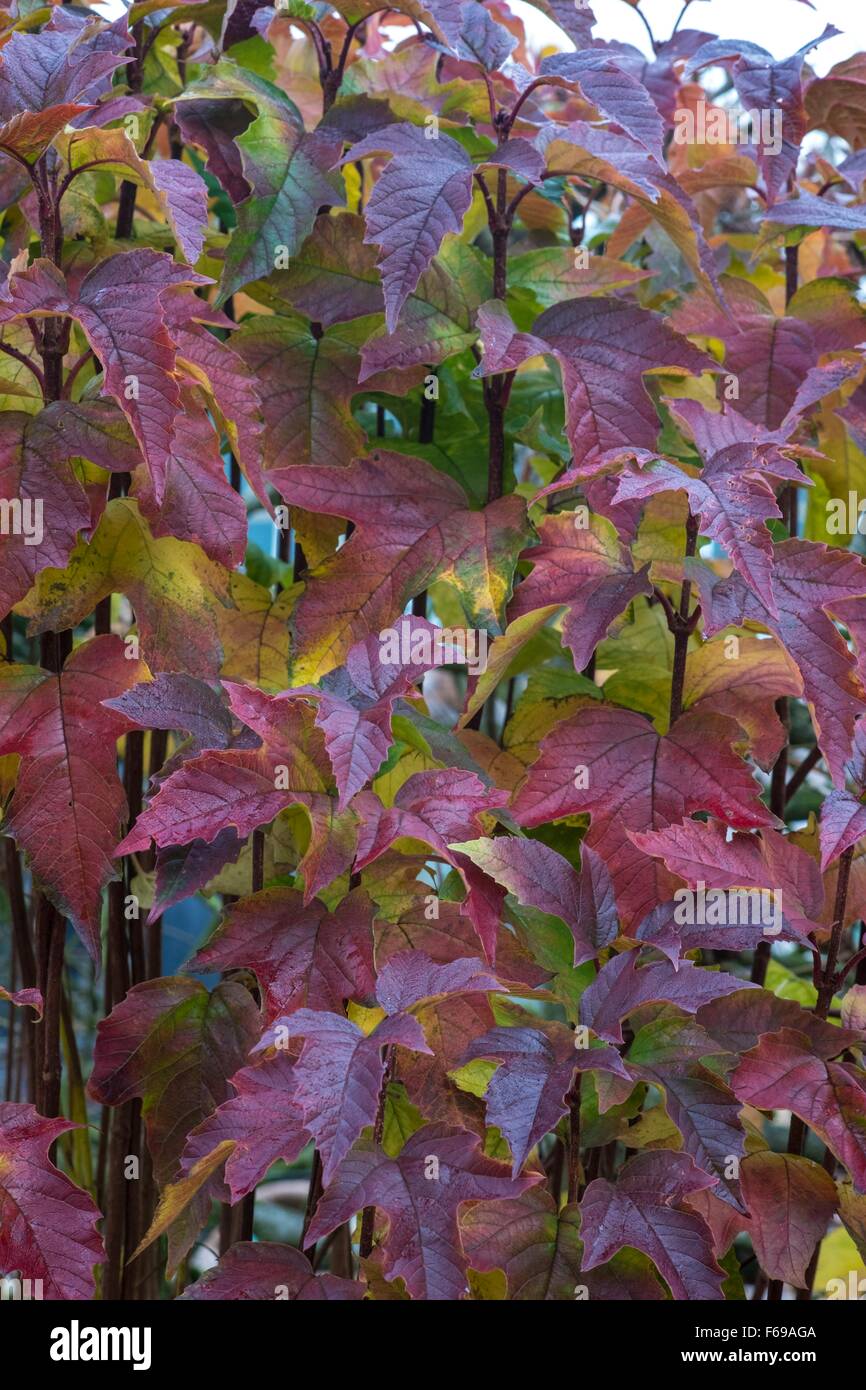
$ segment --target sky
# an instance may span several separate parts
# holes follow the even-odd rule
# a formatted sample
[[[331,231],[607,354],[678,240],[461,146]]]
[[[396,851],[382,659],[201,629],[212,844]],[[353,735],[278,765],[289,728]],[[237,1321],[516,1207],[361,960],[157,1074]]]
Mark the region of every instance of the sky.
[[[828,23],[840,30],[840,36],[821,45],[808,59],[815,72],[822,74],[839,61],[866,48],[866,0],[813,0],[813,8],[799,0],[695,0],[687,13],[683,26],[704,30],[724,38],[742,38],[761,45],[779,59],[790,55],[810,40],[818,37]],[[627,0],[590,0],[597,22],[592,33],[599,38],[629,42],[649,55],[651,51],[646,28]],[[564,48],[562,31],[524,0],[509,0],[510,7],[522,17],[529,33],[539,45],[552,41]],[[682,6],[682,0],[642,0],[641,11],[645,14],[657,40],[669,37]]]

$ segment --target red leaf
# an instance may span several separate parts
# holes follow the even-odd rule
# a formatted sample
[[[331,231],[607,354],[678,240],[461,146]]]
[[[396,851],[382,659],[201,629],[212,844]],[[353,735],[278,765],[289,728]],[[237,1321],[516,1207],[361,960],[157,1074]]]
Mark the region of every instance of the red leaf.
[[[363,1000],[373,992],[375,981],[373,966],[372,905],[366,893],[356,888],[330,913],[317,898],[305,906],[301,895],[285,887],[271,887],[230,905],[218,930],[189,963],[194,970],[229,970],[243,968],[254,971],[262,991],[264,1013],[268,1022],[302,1008],[343,1012],[346,999]]]
[[[215,1267],[205,1272],[198,1281],[186,1288],[179,1298],[187,1301],[222,1300],[356,1301],[365,1297],[365,1284],[328,1273],[314,1274],[307,1257],[293,1247],[268,1241],[235,1243],[226,1253]]]
[[[95,963],[101,959],[100,929],[102,888],[114,875],[112,856],[126,811],[126,799],[116,769],[116,739],[131,726],[123,716],[105,708],[101,702],[145,678],[148,670],[141,661],[127,660],[124,644],[115,636],[99,636],[73,650],[59,675],[28,666],[0,664],[0,753],[19,753],[22,762],[4,826],[29,857],[33,869],[63,913],[69,916]]]
[[[689,1157],[665,1151],[637,1154],[621,1171],[615,1184],[599,1178],[590,1183],[580,1204],[582,1238],[584,1242],[583,1269],[591,1270],[627,1246],[645,1252],[653,1261],[676,1299],[722,1300],[723,1273],[713,1257],[711,1234],[704,1221],[692,1211],[682,1209],[687,1196],[710,1186],[714,1180],[698,1170]]]
[[[379,264],[386,305],[386,323],[389,333],[395,330],[401,309],[438,250],[446,233],[459,233],[472,197],[472,163],[460,144],[443,132],[434,142],[427,138],[427,131],[411,124],[401,124],[381,130],[355,144],[341,162],[356,162],[375,153],[393,156],[368,197],[364,211],[367,229],[366,242],[381,246]]]
[[[411,1297],[428,1300],[459,1300],[467,1291],[465,1255],[460,1245],[457,1216],[463,1202],[516,1197],[536,1180],[534,1175],[510,1179],[504,1165],[479,1154],[480,1139],[462,1130],[440,1125],[427,1125],[411,1137],[397,1158],[389,1158],[362,1139],[342,1164],[335,1179],[321,1199],[306,1237],[310,1243],[322,1238],[369,1204],[381,1208],[389,1217],[389,1230],[382,1247],[385,1279],[403,1278]]]
[[[630,832],[661,828],[698,810],[708,810],[735,827],[755,827],[774,823],[758,800],[758,788],[749,769],[730,749],[737,737],[737,725],[725,716],[686,713],[663,738],[641,714],[605,707],[588,709],[557,726],[542,742],[540,754],[515,798],[512,812],[521,824],[531,826],[586,810],[593,814],[586,843],[600,854],[611,873],[624,926],[640,921],[659,901],[668,901],[676,885],[665,872],[649,872],[645,857],[632,841]]]
[[[676,969],[667,961],[638,966],[639,951],[626,951],[615,957],[604,965],[580,999],[580,1021],[600,1037],[615,1044],[623,1041],[622,1022],[632,1012],[646,1003],[665,1002],[674,1004],[690,1013],[696,1013],[701,1007],[717,997],[755,987],[726,973],[706,970],[685,961]]]
[[[32,1296],[53,1300],[88,1300],[95,1297],[94,1265],[105,1261],[103,1241],[94,1228],[101,1215],[88,1193],[78,1187],[48,1159],[49,1148],[58,1136],[79,1127],[64,1118],[43,1118],[32,1105],[0,1103],[0,1270],[20,1271],[22,1279],[42,1281],[42,1291]]]
[[[525,1027],[498,1027],[473,1041],[463,1059],[464,1063],[481,1058],[502,1062],[489,1081],[486,1096],[488,1124],[497,1126],[508,1141],[513,1155],[513,1176],[517,1176],[536,1144],[553,1129],[569,1108],[569,1095],[577,1072],[600,1071],[611,1074],[623,1084],[612,1091],[617,1101],[625,1100],[633,1089],[634,1084],[616,1049],[605,1046],[594,1048],[576,1047],[574,1033],[562,1024],[550,1023],[543,1030]]]
[[[745,1054],[730,1078],[731,1085],[741,1100],[760,1109],[788,1109],[805,1121],[847,1168],[858,1191],[866,1190],[866,1091],[862,1072],[847,1064],[826,1061],[812,1052],[809,1037],[784,1027],[780,1032],[763,1036],[758,1045]]]

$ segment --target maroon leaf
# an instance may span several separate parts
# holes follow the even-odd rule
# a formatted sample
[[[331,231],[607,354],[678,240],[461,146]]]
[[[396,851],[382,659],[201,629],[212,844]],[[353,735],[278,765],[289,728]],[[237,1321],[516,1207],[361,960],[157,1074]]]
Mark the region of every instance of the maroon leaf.
[[[615,1044],[623,1041],[622,1022],[634,1010],[649,1002],[665,1002],[674,1004],[690,1013],[695,1013],[712,999],[749,988],[748,984],[726,973],[706,970],[685,961],[676,969],[667,961],[638,966],[639,951],[628,951],[616,956],[605,965],[581,997],[580,1006],[580,1021],[600,1037]]]
[[[323,1178],[326,1187],[365,1127],[374,1123],[386,1065],[382,1049],[397,1044],[415,1051],[430,1052],[420,1022],[409,1014],[385,1019],[368,1035],[344,1015],[300,1009],[288,1018],[278,1020],[266,1034],[258,1048],[271,1046],[275,1038],[304,1037],[305,1045],[293,1072],[294,1101],[321,1154]]]
[[[631,839],[630,832],[660,828],[698,810],[709,810],[730,825],[741,828],[772,824],[772,819],[757,800],[757,788],[749,768],[730,750],[738,727],[726,717],[707,714],[684,714],[664,738],[640,715],[626,710],[593,707],[562,723],[542,741],[540,754],[515,798],[512,811],[521,824],[531,826],[586,810],[593,814],[586,843],[600,854],[610,872],[624,926],[640,920],[659,902],[671,899],[675,884],[668,874],[648,871],[647,860]]]
[[[0,753],[18,753],[22,761],[4,826],[28,855],[33,870],[63,913],[69,916],[95,963],[101,959],[100,925],[102,888],[114,875],[112,856],[126,811],[126,800],[116,767],[116,739],[131,726],[123,715],[103,707],[103,700],[129,688],[148,673],[142,662],[126,659],[127,651],[119,638],[100,635],[73,650],[59,674],[28,666],[0,664]]]
[[[295,1094],[294,1060],[283,1051],[265,1059],[258,1066],[244,1067],[230,1079],[236,1093],[190,1131],[180,1163],[180,1177],[186,1177],[197,1161],[209,1154],[221,1143],[230,1140],[236,1143],[225,1164],[225,1180],[230,1201],[235,1204],[253,1190],[278,1159],[291,1164],[310,1141]]]
[[[77,1186],[49,1160],[49,1149],[58,1136],[79,1127],[65,1119],[42,1117],[31,1104],[0,1103],[0,1271],[9,1272],[19,1271],[23,1279],[41,1281],[41,1290],[31,1296],[54,1300],[88,1300],[95,1297],[93,1266],[105,1260],[103,1243],[95,1228],[101,1214],[89,1195]]]
[[[132,42],[125,15],[107,26],[95,15],[57,9],[39,33],[11,32],[2,51],[2,79],[0,83],[0,118],[5,120],[24,111],[35,112],[47,111],[86,95],[95,84],[126,62],[125,55]]]
[[[592,516],[583,527],[581,513],[562,513],[543,517],[538,527],[542,544],[526,551],[523,558],[532,562],[533,572],[518,586],[509,608],[509,621],[551,604],[568,604],[568,609],[563,626],[563,640],[572,652],[577,670],[582,671],[588,664],[597,646],[617,619],[639,595],[652,593],[648,565],[636,572],[627,548],[620,542],[612,525],[602,517]]]
[[[389,332],[394,332],[403,305],[437,252],[446,233],[459,233],[472,196],[472,163],[460,144],[444,133],[436,141],[427,140],[425,130],[407,123],[388,127],[356,143],[343,160],[354,162],[374,154],[388,154],[393,157],[380,175],[365,206],[366,241],[382,248],[379,263],[386,307],[386,324]]]
[[[301,895],[285,887],[272,887],[231,904],[215,934],[189,963],[196,970],[247,968],[254,971],[262,991],[265,1016],[270,1021],[301,1008],[329,1010],[342,1013],[346,999],[363,999],[372,993],[375,982],[373,968],[372,905],[366,893],[356,888],[330,913],[318,898],[305,905]]]
[[[789,1109],[809,1125],[848,1170],[858,1190],[866,1190],[866,1093],[862,1072],[845,1063],[827,1062],[812,1052],[809,1037],[785,1027],[779,1032],[762,1037],[758,1045],[745,1054],[729,1080],[740,1100],[759,1109]]]
[[[805,1157],[764,1151],[749,1155],[741,1167],[742,1193],[750,1213],[748,1229],[760,1266],[769,1278],[781,1280],[799,1288],[807,1286],[806,1270],[816,1245],[823,1237],[837,1206],[836,1186],[831,1176],[817,1163]]]
[[[688,1156],[661,1151],[636,1155],[624,1166],[615,1184],[599,1178],[590,1183],[580,1203],[581,1233],[584,1244],[583,1268],[590,1271],[625,1247],[638,1248],[651,1258],[676,1299],[721,1300],[723,1273],[713,1257],[711,1233],[703,1220],[692,1211],[682,1209],[686,1197],[711,1185],[714,1180],[698,1170]]]
[[[520,903],[557,916],[569,927],[574,938],[574,965],[578,966],[595,957],[615,940],[619,930],[612,886],[605,864],[589,846],[582,847],[580,871],[575,871],[566,859],[541,841],[499,836],[452,846],[515,896]]]
[[[385,1279],[402,1278],[412,1297],[430,1300],[460,1299],[467,1291],[465,1255],[461,1247],[458,1230],[458,1212],[463,1202],[516,1197],[536,1180],[534,1175],[510,1179],[504,1165],[479,1154],[479,1137],[449,1126],[427,1125],[411,1137],[397,1158],[387,1158],[368,1141],[360,1140],[321,1199],[306,1237],[311,1242],[321,1239],[365,1206],[376,1205],[389,1217],[389,1230],[382,1247]]]
[[[543,1030],[524,1027],[497,1027],[473,1042],[464,1057],[464,1062],[482,1058],[501,1062],[489,1083],[486,1095],[488,1124],[497,1126],[509,1142],[513,1158],[513,1175],[517,1176],[535,1146],[569,1110],[569,1095],[577,1072],[600,1071],[609,1073],[623,1083],[613,1093],[618,1101],[626,1099],[633,1088],[633,1083],[618,1053],[611,1047],[576,1047],[574,1033],[562,1024],[550,1023]]]
[[[855,660],[829,616],[841,602],[849,605],[866,594],[866,568],[856,556],[808,541],[790,540],[774,546],[772,589],[779,615],[776,619],[755,594],[751,593],[739,574],[717,581],[701,563],[689,562],[701,591],[705,633],[709,636],[731,624],[738,626],[749,620],[761,624],[777,636],[800,669],[807,698],[814,709],[817,738],[838,786],[844,785],[844,763],[850,752],[855,720],[863,710],[866,693],[855,670]],[[859,614],[864,604],[855,603],[850,616]],[[819,664],[814,657],[816,648],[823,653]]]
[[[126,471],[138,466],[140,454],[119,411],[109,402],[54,402],[35,415],[9,410],[0,417],[0,491],[4,498],[19,498],[22,506],[22,527],[0,535],[0,606],[4,614],[26,594],[40,572],[47,567],[65,568],[80,533],[89,534],[96,520],[87,494],[70,463],[81,456],[100,466]]]
[[[74,317],[82,326],[92,350],[103,365],[106,392],[123,408],[149,466],[157,502],[164,493],[166,461],[170,453],[180,398],[174,375],[175,349],[167,330],[161,300],[163,291],[180,284],[194,285],[208,283],[204,278],[172,262],[169,256],[145,249],[120,253],[100,262],[85,276],[77,292],[68,287],[61,272],[48,260],[38,259],[29,269],[10,277],[8,302],[0,301],[0,323],[23,317]]]
[[[761,928],[773,928],[767,935],[778,935],[779,918],[774,903],[781,910],[786,928],[804,934],[813,930],[820,921],[824,896],[820,872],[811,856],[791,840],[765,827],[758,835],[743,833],[729,834],[718,821],[685,821],[681,824],[633,836],[635,842],[644,853],[662,857],[668,869],[691,886],[723,890],[736,887],[761,889],[774,897],[763,899],[758,915]]]
[[[233,1245],[214,1268],[210,1269],[180,1295],[180,1300],[355,1301],[363,1298],[366,1292],[364,1284],[327,1273],[314,1274],[307,1257],[293,1247],[267,1241],[257,1242],[240,1242]]]

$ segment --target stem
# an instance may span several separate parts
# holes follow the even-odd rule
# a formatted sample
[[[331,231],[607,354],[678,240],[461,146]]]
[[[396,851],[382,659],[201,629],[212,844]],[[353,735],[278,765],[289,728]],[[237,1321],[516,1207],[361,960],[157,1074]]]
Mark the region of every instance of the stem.
[[[810,751],[793,773],[785,789],[785,802],[790,801],[810,773],[821,759],[822,755],[820,749],[816,744]]]
[[[577,1202],[580,1192],[580,1116],[582,1073],[575,1070],[567,1099],[569,1106],[568,1178],[568,1203]]]
[[[395,1045],[385,1047],[384,1058],[384,1070],[380,1088],[373,1132],[374,1145],[381,1145],[384,1129],[384,1120],[388,1086],[392,1076],[396,1058]],[[368,1258],[372,1252],[375,1228],[375,1205],[364,1208],[362,1219],[359,1253],[362,1260]]]
[[[792,775],[790,782],[787,781],[789,746],[790,714],[788,697],[782,696],[775,703],[776,712],[786,732],[785,742],[772,769],[770,787],[770,809],[780,820],[784,820],[786,805],[810,770],[806,763]],[[797,537],[797,487],[788,483],[779,496],[779,506],[790,537]],[[771,942],[767,938],[758,945],[754,954],[750,980],[763,988],[771,956]],[[797,290],[799,271],[797,246],[785,248],[786,309]],[[775,1281],[770,1281],[768,1299],[773,1294]]]
[[[845,926],[846,909],[851,867],[855,847],[851,846],[840,855],[834,906],[834,916],[824,969],[818,988],[818,997],[812,1011],[817,1018],[826,1021],[837,983],[836,968]],[[792,1115],[786,1152],[793,1155],[801,1154],[807,1130],[805,1123],[796,1115]],[[771,1280],[768,1287],[767,1301],[781,1301],[783,1286],[782,1281]]]
[[[314,1149],[311,1168],[310,1180],[300,1242],[300,1248],[306,1252],[312,1265],[315,1258],[315,1244],[308,1247],[306,1243],[306,1235],[318,1202],[323,1190],[321,1158],[318,1149]]]
[[[669,721],[671,728],[682,712],[688,645],[690,633],[689,611],[691,592],[691,581],[685,576],[682,584],[679,607],[674,628],[674,654],[672,676]],[[690,512],[686,524],[686,543],[685,554],[686,558],[694,557],[698,535],[698,520]]]
[[[134,183],[124,180],[121,184],[115,230],[115,240],[127,240],[133,232],[137,187]],[[142,91],[144,74],[143,25],[140,21],[133,26],[132,32],[135,43],[134,53],[127,65],[127,84],[131,94],[138,94]]]

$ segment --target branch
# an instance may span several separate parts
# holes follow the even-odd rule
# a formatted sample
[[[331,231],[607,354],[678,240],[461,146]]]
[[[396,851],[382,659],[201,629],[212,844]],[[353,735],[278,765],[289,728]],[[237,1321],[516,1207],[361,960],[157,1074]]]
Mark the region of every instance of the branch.
[[[24,353],[8,344],[0,342],[0,350],[26,367],[33,374],[40,386],[40,390],[44,393],[45,382],[44,375],[40,368],[27,357]]]

